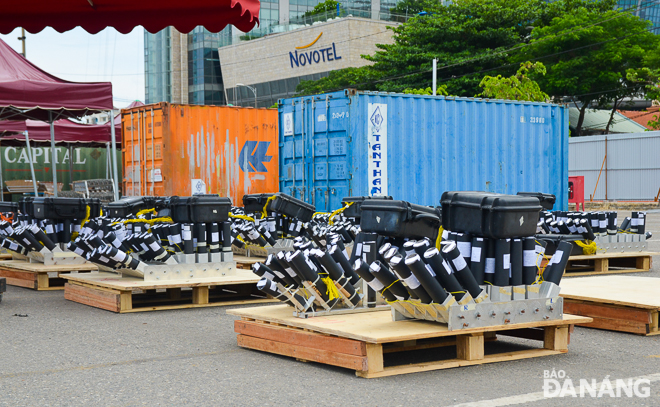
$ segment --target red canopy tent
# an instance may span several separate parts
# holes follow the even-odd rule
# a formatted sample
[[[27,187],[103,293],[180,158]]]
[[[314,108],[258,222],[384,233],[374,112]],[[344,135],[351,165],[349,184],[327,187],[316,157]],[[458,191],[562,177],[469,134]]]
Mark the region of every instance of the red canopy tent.
[[[245,32],[250,31],[258,22],[260,6],[259,0],[117,0],[31,0],[20,2],[3,2],[0,18],[0,33],[7,34],[21,26],[31,33],[36,33],[49,26],[62,33],[79,26],[90,33],[95,34],[107,27],[113,27],[118,31],[125,34],[132,31],[134,27],[141,25],[149,32],[155,33],[169,26],[175,27],[178,31],[187,33],[197,26],[203,26],[211,32],[218,32],[230,24]]]
[[[28,61],[0,39],[0,120],[10,120],[14,121],[37,120],[49,122],[52,157],[54,164],[56,159],[54,122],[63,117],[80,117],[87,114],[112,110],[112,83],[80,83],[65,81],[47,73]],[[35,194],[37,196],[37,189],[28,137],[29,131],[23,130],[30,162]],[[53,163],[53,186],[57,185],[57,171]],[[111,140],[115,138],[114,126],[110,126]],[[116,157],[116,145],[112,143],[113,157]],[[55,196],[57,196],[57,188],[54,188]]]
[[[105,145],[111,142],[111,134],[110,123],[93,125],[76,123],[68,119],[61,119],[54,122],[54,127],[56,136],[55,143],[76,143],[94,145]],[[50,124],[40,121],[29,120],[25,121],[0,121],[0,134],[2,134],[2,144],[7,146],[7,142],[15,144],[18,143],[24,144],[25,139],[22,133],[27,130],[29,133],[30,141],[34,143],[50,143]],[[116,144],[121,144],[121,123],[117,123],[115,118],[115,132],[117,136]],[[5,136],[3,132],[14,133]]]

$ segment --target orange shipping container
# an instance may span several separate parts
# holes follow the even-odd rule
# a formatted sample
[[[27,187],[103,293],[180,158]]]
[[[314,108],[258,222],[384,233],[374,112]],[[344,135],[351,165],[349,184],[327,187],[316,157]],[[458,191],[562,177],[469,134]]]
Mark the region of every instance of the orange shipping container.
[[[278,158],[278,113],[276,109],[183,105],[161,103],[122,110],[122,141],[124,165],[123,196],[188,196],[194,193],[215,193],[231,198],[234,205],[242,206],[242,195],[253,193],[277,192],[279,187]]]

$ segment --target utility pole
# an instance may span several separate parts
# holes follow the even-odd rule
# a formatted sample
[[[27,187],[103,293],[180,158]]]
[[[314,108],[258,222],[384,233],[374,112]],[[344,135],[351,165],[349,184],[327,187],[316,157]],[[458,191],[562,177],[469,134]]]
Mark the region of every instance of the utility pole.
[[[22,54],[25,59],[26,57],[26,42],[25,29],[23,28],[21,28],[21,37],[18,37],[18,41],[22,41]]]

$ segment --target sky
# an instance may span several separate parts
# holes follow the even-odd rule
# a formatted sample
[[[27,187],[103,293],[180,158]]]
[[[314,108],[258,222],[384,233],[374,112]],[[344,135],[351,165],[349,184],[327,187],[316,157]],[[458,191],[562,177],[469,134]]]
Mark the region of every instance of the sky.
[[[51,28],[47,28],[37,34],[26,33],[26,52],[28,60],[50,74],[66,80],[80,82],[112,82],[114,105],[118,108],[125,107],[135,100],[144,101],[144,66],[143,27],[136,27],[130,34],[121,34],[111,27],[93,35],[78,27],[65,33],[59,33]],[[11,33],[0,37],[4,41],[19,53],[22,51],[21,41],[17,39],[21,34],[20,27]]]

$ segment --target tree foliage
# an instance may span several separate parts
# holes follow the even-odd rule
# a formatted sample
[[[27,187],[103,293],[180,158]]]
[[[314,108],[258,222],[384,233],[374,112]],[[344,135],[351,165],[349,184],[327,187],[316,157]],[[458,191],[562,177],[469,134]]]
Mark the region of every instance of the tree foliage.
[[[316,5],[313,9],[308,11],[303,14],[304,17],[320,14],[327,13],[327,12],[336,11],[337,7],[340,3],[335,0],[325,0],[325,1]]]
[[[522,64],[516,74],[510,77],[503,77],[499,74],[497,77],[485,76],[482,80],[479,85],[483,90],[482,94],[475,95],[478,97],[543,102],[547,102],[550,98],[546,93],[541,90],[539,84],[530,78],[529,74],[530,72],[537,75],[545,75],[546,69],[544,65],[540,62],[533,63],[528,61]]]
[[[644,93],[642,85],[628,79],[628,73],[644,68],[648,61],[647,54],[657,49],[660,44],[660,38],[649,31],[650,23],[631,14],[613,10],[604,11],[583,6],[554,18],[548,26],[534,28],[530,45],[522,50],[521,54],[532,60],[541,58],[548,68],[546,75],[533,75],[543,90],[559,101],[567,98],[580,107],[580,115],[575,127],[577,135],[580,135],[585,113],[587,107],[613,105],[611,118],[617,106],[624,98]]]
[[[424,95],[429,95],[429,96],[433,95],[433,92],[432,87],[428,87],[424,89],[406,89],[402,92],[405,94]],[[436,95],[446,96],[450,96],[449,95],[446,89],[446,85],[436,86]]]
[[[347,68],[330,72],[328,76],[318,80],[302,81],[296,86],[296,93],[299,95],[308,95],[350,88],[355,88],[361,90],[370,90],[375,88],[375,82],[379,78],[367,67],[361,68]]]
[[[395,7],[390,9],[391,12],[395,14],[408,15],[412,15],[417,14],[423,11],[431,12],[438,9],[439,1],[435,0],[402,0],[397,3]]]

